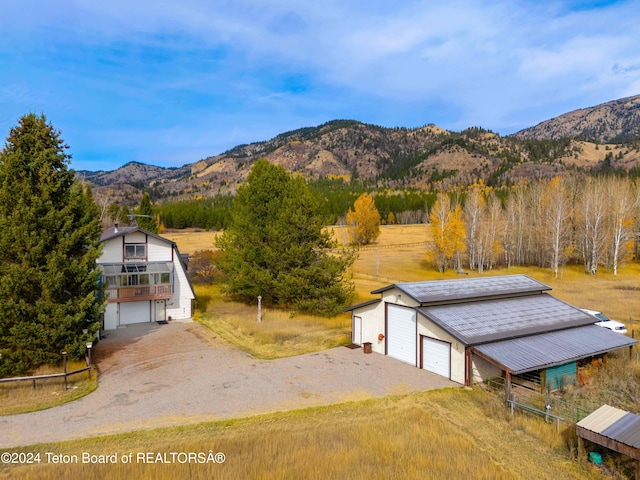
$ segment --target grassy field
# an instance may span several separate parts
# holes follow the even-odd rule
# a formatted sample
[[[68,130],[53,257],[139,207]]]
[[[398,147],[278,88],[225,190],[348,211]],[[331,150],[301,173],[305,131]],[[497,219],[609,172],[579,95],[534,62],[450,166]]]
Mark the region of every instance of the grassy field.
[[[179,478],[398,478],[575,479],[620,478],[594,466],[576,463],[575,433],[569,428],[557,435],[555,426],[528,415],[511,415],[499,398],[481,391],[457,389],[421,393],[189,426],[29,447],[15,451],[48,452],[80,456],[84,451],[95,455],[116,453],[117,463],[108,465],[88,464],[17,466],[0,465],[0,478]],[[265,358],[293,355],[349,342],[350,316],[346,314],[330,319],[265,309],[262,323],[257,322],[257,306],[226,301],[215,286],[197,286],[197,319],[225,340],[254,355]],[[455,271],[437,272],[428,259],[428,231],[425,225],[385,226],[375,246],[361,249],[351,273],[356,289],[355,303],[373,298],[369,291],[393,282],[462,278]],[[596,276],[585,275],[580,265],[564,267],[556,280],[547,269],[521,267],[488,271],[484,275],[524,273],[552,287],[552,294],[572,304],[601,311],[640,330],[630,319],[640,318],[640,264],[629,263],[615,276],[601,268]],[[223,464],[135,464],[137,454],[147,452],[205,452],[223,452],[227,459]],[[182,253],[212,248],[213,232],[181,232],[164,234],[177,242]],[[626,367],[615,366],[623,382],[637,383],[636,376],[621,375]],[[124,464],[120,458],[132,452],[134,464]],[[342,230],[335,229],[337,238]]]
[[[209,285],[194,285],[197,297],[195,319],[199,321],[229,343],[258,358],[271,359],[303,354],[350,343],[351,335],[351,322],[349,314],[343,314],[330,318],[300,314],[292,315],[288,311],[262,308],[262,323],[257,323],[257,305],[249,305],[225,300],[217,287]]]
[[[75,400],[92,392],[96,389],[98,384],[95,372],[90,375],[84,372],[68,377],[66,392],[64,388],[64,380],[60,378],[41,380],[36,380],[36,389],[30,381],[0,383],[0,416],[31,412],[57,406]],[[62,366],[44,366],[34,371],[33,375],[42,375],[63,372]],[[66,370],[70,372],[85,367],[87,363],[83,361],[69,361]]]
[[[575,439],[569,430],[558,436],[554,426],[523,415],[512,416],[497,397],[480,390],[455,390],[436,391],[285,412],[234,420],[34,446],[14,451],[21,452],[40,452],[44,462],[46,452],[77,457],[78,463],[59,465],[46,464],[11,467],[0,465],[0,478],[115,478],[165,479],[182,478],[207,479],[345,479],[458,479],[593,479],[606,478],[597,467],[572,461],[575,454]],[[202,452],[207,455],[209,450],[227,455],[223,464],[141,463],[139,455],[176,452]],[[116,464],[81,464],[83,452],[93,455],[115,455]],[[131,464],[123,463],[122,458],[132,453]]]
[[[381,227],[381,235],[373,246],[360,249],[357,259],[352,268],[352,274],[356,287],[355,303],[373,298],[369,293],[374,289],[395,282],[462,278],[454,269],[440,274],[430,261],[429,248],[430,235],[426,225],[392,225]],[[534,267],[517,267],[496,269],[484,272],[482,276],[512,274],[526,274],[550,286],[554,296],[579,307],[602,311],[612,318],[626,322],[630,319],[640,319],[640,264],[632,262],[624,265],[616,277],[612,272],[600,267],[596,276],[586,275],[581,265],[572,265],[561,268],[558,279],[554,278],[550,269]],[[190,232],[164,233],[167,237],[177,242],[181,252],[192,253],[199,250],[212,248],[215,232]],[[333,226],[334,237],[340,240],[343,236],[343,229]],[[479,275],[475,272],[466,272],[465,278]]]

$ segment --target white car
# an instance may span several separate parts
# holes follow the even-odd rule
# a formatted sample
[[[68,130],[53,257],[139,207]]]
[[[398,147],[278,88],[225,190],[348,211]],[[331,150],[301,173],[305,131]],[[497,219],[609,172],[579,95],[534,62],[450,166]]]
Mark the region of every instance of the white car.
[[[594,324],[596,325],[607,328],[617,333],[626,334],[627,330],[624,324],[618,321],[612,320],[607,317],[601,312],[592,310],[584,309],[579,309],[599,320],[599,321]]]

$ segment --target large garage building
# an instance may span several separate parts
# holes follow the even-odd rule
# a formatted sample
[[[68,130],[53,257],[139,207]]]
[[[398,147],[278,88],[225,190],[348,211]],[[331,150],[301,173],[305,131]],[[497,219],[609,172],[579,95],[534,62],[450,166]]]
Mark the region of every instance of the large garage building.
[[[500,276],[392,284],[372,292],[381,297],[349,308],[352,313],[352,342],[359,345],[370,344],[372,350],[467,385],[491,375],[505,375],[509,381],[513,378],[532,379],[543,388],[555,389],[576,375],[577,363],[582,360],[601,356],[610,351],[634,345],[636,340],[594,325],[593,317],[547,293],[551,288],[525,275]]]

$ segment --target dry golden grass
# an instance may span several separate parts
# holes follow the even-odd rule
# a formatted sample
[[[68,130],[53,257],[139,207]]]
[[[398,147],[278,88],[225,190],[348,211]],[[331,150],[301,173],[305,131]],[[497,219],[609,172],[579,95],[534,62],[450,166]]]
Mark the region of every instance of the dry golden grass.
[[[31,381],[0,383],[0,416],[24,413],[51,408],[80,398],[94,391],[97,387],[97,379],[94,371],[89,378],[87,371],[68,377],[67,383],[68,389],[64,391],[64,378],[37,380],[35,390]],[[63,371],[62,366],[44,366],[34,371],[32,375],[40,375],[58,373]],[[68,361],[67,370],[72,371],[86,367],[85,361]]]
[[[299,314],[293,315],[288,311],[262,308],[262,322],[257,322],[257,305],[249,305],[224,299],[217,287],[209,285],[195,285],[197,298],[195,318],[226,341],[258,358],[271,359],[291,356],[308,353],[349,343],[351,336],[351,322],[350,315],[344,314],[331,318]]]
[[[597,468],[575,462],[575,434],[568,429],[558,436],[554,426],[527,415],[511,415],[498,398],[480,391],[444,390],[342,404],[227,421],[30,447],[19,451],[46,451],[79,455],[83,452],[98,454],[141,452],[223,452],[228,456],[225,464],[209,465],[123,465],[43,465],[11,468],[0,465],[0,478],[177,478],[447,478],[574,479],[605,478]],[[202,322],[223,338],[253,354],[266,358],[312,351],[347,342],[351,325],[347,315],[329,319],[299,315],[292,318],[287,312],[265,310],[262,324],[256,323],[257,307],[225,301],[216,287],[198,287],[198,315]],[[428,241],[428,229],[423,225],[384,227],[375,247],[360,250],[353,272],[359,301],[371,299],[370,291],[390,282],[460,278],[454,270],[439,274],[426,259],[427,246],[383,247]],[[594,278],[584,274],[580,266],[565,267],[557,280],[546,269],[520,268],[492,270],[483,275],[525,273],[551,286],[555,296],[578,306],[600,310],[617,319],[640,318],[640,300],[635,300],[640,266],[630,263],[616,277],[602,269]],[[210,248],[212,232],[201,232],[192,239],[173,237],[183,252]]]
[[[277,355],[285,345],[294,347],[290,355],[312,351],[313,336],[322,342],[314,348],[320,349],[346,342],[349,334],[350,322],[348,315],[331,320],[316,317],[298,316],[291,320],[288,313],[280,311],[266,312],[272,318],[256,329],[257,307],[228,302],[216,292],[199,294],[199,304],[208,303],[207,308],[213,308],[207,321],[216,319],[217,327],[209,326],[221,336],[239,346],[246,343],[245,350],[267,358]],[[372,299],[371,291],[394,282],[461,278],[455,270],[448,270],[443,273],[437,271],[430,260],[429,247],[426,243],[431,240],[428,226],[421,225],[390,225],[381,227],[381,234],[374,245],[360,249],[351,273],[356,287],[354,303]],[[550,269],[526,267],[501,268],[483,272],[483,276],[513,274],[526,274],[552,287],[551,294],[576,306],[602,311],[611,318],[625,322],[630,332],[633,327],[640,331],[640,321],[634,322],[629,319],[640,319],[640,285],[637,280],[640,276],[640,263],[627,263],[616,276],[602,267],[595,276],[587,275],[579,264],[561,268],[559,278],[554,278]],[[188,252],[212,247],[214,232],[191,232],[172,233],[170,237],[177,242],[180,250]],[[343,227],[331,227],[335,239],[339,239],[346,234]],[[331,338],[324,343],[321,324],[328,328],[327,333]],[[269,353],[269,334],[278,340]],[[479,276],[476,272],[468,272],[465,278]],[[216,295],[214,301],[207,301],[212,295]],[[303,331],[309,327],[309,336]],[[303,347],[296,350],[296,343]],[[225,320],[231,324],[224,325]],[[203,292],[203,287],[197,287]]]
[[[325,479],[405,479],[424,478],[439,479],[462,478],[485,479],[605,479],[594,467],[570,461],[573,438],[556,434],[554,426],[520,415],[511,416],[498,398],[481,391],[468,391],[456,389],[426,392],[232,420],[35,446],[14,451],[47,452],[81,456],[83,451],[92,454],[133,454],[134,464],[96,465],[85,464],[16,466],[12,468],[0,465],[0,477],[46,479],[71,478],[131,478],[152,479],[187,478],[263,479],[284,478]],[[224,452],[227,460],[222,464],[144,464],[135,462],[138,452],[209,452]]]
[[[185,253],[192,254],[197,251],[202,250],[210,250],[214,249],[214,241],[221,232],[207,231],[200,229],[193,229],[178,230],[168,230],[163,233],[162,236],[176,243],[180,252]]]

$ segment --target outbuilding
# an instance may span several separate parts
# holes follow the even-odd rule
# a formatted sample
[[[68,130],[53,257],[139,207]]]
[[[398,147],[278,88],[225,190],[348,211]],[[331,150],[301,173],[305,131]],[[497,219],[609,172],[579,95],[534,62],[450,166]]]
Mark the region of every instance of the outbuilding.
[[[496,375],[505,376],[508,382],[512,380],[536,385],[542,390],[556,388],[576,378],[578,362],[603,355],[610,351],[636,344],[636,340],[594,325],[593,318],[579,309],[549,295],[551,288],[525,275],[498,276],[435,281],[396,283],[371,292],[381,297],[348,308],[352,313],[352,342],[361,345],[370,342],[371,350],[435,373],[465,385]]]
[[[635,460],[635,478],[640,480],[640,416],[605,404],[577,423],[576,428],[580,452],[584,453],[583,439],[623,454]]]

